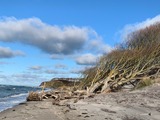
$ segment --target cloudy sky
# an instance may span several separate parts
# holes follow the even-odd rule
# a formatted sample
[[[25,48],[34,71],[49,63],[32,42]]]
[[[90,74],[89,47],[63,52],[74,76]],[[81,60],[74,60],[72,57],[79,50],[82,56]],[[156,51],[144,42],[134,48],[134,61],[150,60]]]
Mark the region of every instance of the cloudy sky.
[[[151,1],[147,0],[66,0],[16,0],[0,0],[0,84],[4,84],[37,86],[43,81],[49,80],[55,77],[81,77],[80,71],[88,67],[95,65],[101,55],[107,53],[113,49],[116,44],[123,41],[128,33],[138,29],[143,28],[156,22],[160,21],[160,0],[154,0]]]

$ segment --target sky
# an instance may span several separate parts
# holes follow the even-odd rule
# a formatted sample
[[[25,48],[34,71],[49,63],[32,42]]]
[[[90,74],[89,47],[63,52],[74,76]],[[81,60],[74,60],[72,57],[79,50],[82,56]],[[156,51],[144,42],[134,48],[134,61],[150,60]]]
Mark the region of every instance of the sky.
[[[38,86],[42,81],[46,81],[56,77],[83,77],[80,73],[84,69],[95,65],[99,58],[104,54],[106,54],[112,50],[119,43],[123,42],[128,34],[133,31],[140,29],[160,21],[160,0],[86,0],[16,0],[0,0],[0,84],[2,84],[32,86]]]

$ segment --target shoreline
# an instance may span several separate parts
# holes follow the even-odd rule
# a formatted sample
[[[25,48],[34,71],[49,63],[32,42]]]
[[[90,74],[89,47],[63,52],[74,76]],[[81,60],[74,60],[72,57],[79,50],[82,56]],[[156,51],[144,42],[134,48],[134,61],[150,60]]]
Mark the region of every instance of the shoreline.
[[[54,109],[56,111],[54,107],[53,107],[51,103],[52,103],[51,100],[46,100],[44,101],[36,101],[24,102],[17,105],[11,108],[5,110],[1,112],[0,113],[0,120],[20,120],[24,119],[33,120],[44,120],[44,119],[48,120],[53,119],[59,120],[61,119],[57,119],[56,115],[53,114]]]
[[[19,102],[20,103],[16,103],[12,105],[8,106],[3,109],[0,110],[0,113],[4,111],[15,107],[19,105],[27,102],[25,98],[24,100]]]
[[[41,89],[37,87],[31,87],[27,86],[27,87],[15,85],[4,85],[0,84],[0,112],[4,111],[5,110],[13,107],[19,104],[19,103],[26,102],[26,98],[28,95],[30,90],[31,91],[40,91]]]
[[[18,105],[12,108],[6,110],[2,112],[0,112],[0,120],[54,120],[159,120],[160,116],[160,85],[154,85],[152,86],[146,87],[146,88],[133,91],[119,92],[115,93],[101,94],[96,95],[94,98],[87,98],[80,100],[79,101],[75,103],[72,99],[65,101],[65,104],[61,105],[52,105],[53,99],[48,99],[41,101],[33,101],[21,103]]]
[[[26,100],[24,101],[12,106],[13,107],[9,107],[1,111],[0,112],[1,113],[10,109],[15,108],[18,106],[28,103],[27,102]]]

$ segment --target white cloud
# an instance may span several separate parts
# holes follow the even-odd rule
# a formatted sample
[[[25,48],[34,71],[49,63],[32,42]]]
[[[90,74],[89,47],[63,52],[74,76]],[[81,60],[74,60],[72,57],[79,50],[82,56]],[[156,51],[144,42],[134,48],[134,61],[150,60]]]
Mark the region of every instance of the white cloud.
[[[5,65],[10,64],[8,62],[0,61],[0,65]]]
[[[65,74],[69,74],[67,72],[63,71],[53,70],[49,69],[44,72],[47,74],[60,74],[58,75]]]
[[[0,73],[0,81],[2,79],[6,79],[8,77],[5,75],[1,75]]]
[[[57,69],[67,69],[68,68],[67,65],[60,63],[58,63],[53,66]]]
[[[0,18],[0,41],[7,42],[18,42],[34,46],[47,53],[51,55],[52,55],[51,58],[56,59],[61,59],[65,56],[68,55],[72,55],[78,53],[83,52],[87,50],[89,51],[94,49],[94,51],[99,52],[106,52],[110,50],[110,46],[107,45],[103,43],[101,37],[92,29],[88,27],[78,27],[73,25],[71,26],[63,26],[50,25],[43,22],[40,19],[36,18],[21,19],[17,19],[13,17],[8,17],[4,18]]]
[[[16,51],[12,50],[8,47],[1,47],[0,45],[0,58],[11,58],[17,56],[24,56],[24,53],[20,51]]]
[[[41,70],[42,68],[42,66],[36,65],[34,66],[32,66],[28,69],[35,70]]]
[[[46,70],[45,73],[50,74],[58,74],[60,73],[56,70]]]
[[[39,75],[35,75],[31,73],[17,73],[19,74],[14,74],[10,75],[0,74],[0,83],[7,84],[18,85],[33,86],[39,86],[41,82],[49,80],[50,78],[45,77],[47,76]]]
[[[38,76],[37,75],[29,74],[13,74],[12,76],[13,78],[26,79],[27,77],[28,81],[30,79],[33,80],[31,79],[36,79]]]
[[[72,68],[70,71],[71,74],[79,74],[79,75],[87,68],[85,67],[74,67],[76,68]]]
[[[137,30],[142,29],[149,26],[154,24],[160,22],[160,15],[157,15],[157,16],[153,18],[149,18],[142,22],[140,22],[133,24],[129,24],[124,27],[120,32],[121,36],[123,40],[126,40],[128,34],[132,32]]]
[[[95,65],[99,57],[97,54],[97,56],[90,53],[86,53],[88,54],[84,54],[76,58],[76,63],[80,65]]]
[[[31,45],[39,48],[43,51],[50,54],[63,54],[65,55],[74,53],[82,49],[85,43],[89,38],[91,33],[93,37],[94,35],[95,31],[91,29],[86,27],[66,26],[62,27],[50,25],[42,22],[40,19],[36,18],[23,19],[19,20],[15,18],[5,18],[0,20],[0,41],[7,42],[17,41],[22,43]]]
[[[112,49],[112,47],[106,44],[100,39],[98,40],[93,40],[89,42],[91,43],[89,43],[87,48],[91,50],[90,51],[97,53],[107,53],[111,51]]]
[[[63,56],[65,55],[54,54],[50,55],[51,60],[52,59],[56,59],[61,60],[65,57]]]

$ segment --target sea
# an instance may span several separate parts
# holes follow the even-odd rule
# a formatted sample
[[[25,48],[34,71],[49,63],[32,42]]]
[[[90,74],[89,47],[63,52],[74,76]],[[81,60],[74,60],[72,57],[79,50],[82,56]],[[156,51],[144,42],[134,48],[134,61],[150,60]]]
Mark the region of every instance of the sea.
[[[26,101],[26,98],[30,90],[31,91],[40,91],[41,89],[37,87],[31,87],[21,86],[5,85],[0,85],[0,112],[9,108],[11,108],[16,105],[18,105],[18,104]]]

